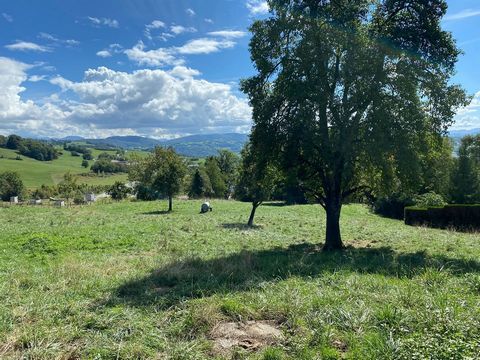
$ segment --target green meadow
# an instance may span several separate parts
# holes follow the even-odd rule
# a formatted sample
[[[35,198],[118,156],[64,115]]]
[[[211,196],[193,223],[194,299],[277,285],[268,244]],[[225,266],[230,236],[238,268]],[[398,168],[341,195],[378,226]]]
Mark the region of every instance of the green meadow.
[[[245,228],[250,204],[230,201],[213,201],[213,212],[199,215],[200,201],[174,201],[174,213],[165,213],[165,202],[109,202],[64,208],[16,206],[0,208],[0,358],[7,359],[363,359],[479,359],[480,350],[480,235],[406,226],[402,222],[379,217],[360,205],[349,205],[344,208],[342,219],[343,238],[348,248],[343,252],[325,253],[320,251],[325,229],[324,212],[318,205],[284,206],[274,203],[259,207],[254,229]],[[260,324],[267,322],[282,335],[263,344],[254,337],[224,351],[218,351],[218,329],[221,324]]]
[[[14,171],[18,173],[27,188],[37,188],[43,184],[48,185],[58,184],[62,180],[65,173],[69,172],[73,174],[85,174],[90,171],[81,166],[82,158],[71,156],[70,152],[66,151],[55,160],[51,161],[40,161],[20,155],[21,160],[15,160],[18,155],[16,151],[3,148],[0,148],[0,172],[9,171]],[[93,185],[107,185],[112,184],[116,181],[126,181],[128,175],[124,174],[116,174],[118,175],[98,176],[78,176],[78,182]],[[102,151],[96,150],[92,150],[93,155],[96,156]],[[91,166],[94,161],[89,161]]]

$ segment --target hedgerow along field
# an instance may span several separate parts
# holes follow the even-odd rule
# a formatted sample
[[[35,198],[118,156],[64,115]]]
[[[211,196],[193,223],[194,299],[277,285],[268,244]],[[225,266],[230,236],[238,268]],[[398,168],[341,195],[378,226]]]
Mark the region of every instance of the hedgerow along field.
[[[319,206],[281,206],[275,203],[259,207],[255,229],[244,227],[251,205],[246,203],[214,201],[212,213],[199,215],[199,201],[175,201],[173,213],[165,213],[166,202],[122,202],[63,208],[15,206],[0,208],[0,297],[0,358],[61,359],[208,359],[213,358],[290,359],[476,359],[480,353],[480,235],[406,226],[402,222],[379,217],[360,205],[346,205],[342,217],[343,236],[348,247],[345,252],[320,252],[325,223],[323,211]],[[272,321],[283,334],[282,340],[252,352],[239,347],[229,354],[215,353],[212,331],[218,323],[244,321]]]
[[[15,160],[18,155],[16,151],[3,148],[0,148],[0,172],[7,171],[14,171],[18,173],[27,188],[32,189],[40,187],[42,185],[52,185],[57,184],[62,181],[65,173],[69,172],[76,175],[89,173],[90,169],[81,166],[82,161],[82,157],[75,157],[71,155],[69,151],[63,151],[63,153],[58,159],[51,161],[40,161],[21,155],[20,156],[21,160]],[[91,185],[110,185],[117,181],[125,182],[127,179],[127,174],[117,174],[105,176],[78,176],[78,183],[83,183]],[[96,156],[103,151],[97,150],[92,150],[93,155]],[[114,154],[114,151],[104,151],[109,153]],[[90,166],[95,162],[89,161]]]

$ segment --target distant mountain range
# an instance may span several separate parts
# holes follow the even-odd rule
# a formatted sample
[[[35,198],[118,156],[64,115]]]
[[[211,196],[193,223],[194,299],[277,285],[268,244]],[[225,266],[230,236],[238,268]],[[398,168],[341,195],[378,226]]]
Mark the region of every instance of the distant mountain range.
[[[60,139],[62,141],[80,141],[89,143],[93,145],[127,149],[128,150],[142,150],[151,149],[157,146],[171,146],[181,155],[192,157],[205,157],[217,154],[218,150],[223,149],[227,149],[239,153],[248,139],[248,135],[236,133],[229,133],[225,134],[194,135],[168,140],[160,140],[139,136],[115,136],[102,139],[86,139],[79,136],[70,136]],[[467,135],[471,135],[480,134],[480,128],[468,130],[453,130],[449,132],[449,136],[454,139],[456,143],[459,143],[461,138]]]
[[[79,141],[86,142],[93,145],[109,146],[128,150],[143,149],[151,149],[157,146],[171,146],[181,155],[192,157],[205,157],[217,154],[218,150],[223,149],[227,149],[231,151],[239,153],[248,139],[248,134],[230,133],[225,134],[218,134],[196,135],[189,136],[168,140],[158,140],[150,138],[138,136],[115,136],[102,139],[87,139],[77,136],[70,136],[60,139],[62,141]]]
[[[462,130],[457,130],[449,131],[449,136],[455,138],[461,138],[468,135],[475,135],[480,134],[480,128],[476,128],[478,129]]]

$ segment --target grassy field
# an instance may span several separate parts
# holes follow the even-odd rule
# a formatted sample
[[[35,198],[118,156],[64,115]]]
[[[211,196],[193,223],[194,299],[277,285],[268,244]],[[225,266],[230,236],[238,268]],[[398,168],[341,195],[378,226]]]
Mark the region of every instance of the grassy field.
[[[82,161],[82,157],[75,157],[71,156],[70,152],[66,151],[56,160],[48,162],[43,162],[23,156],[19,156],[24,160],[15,160],[18,154],[12,150],[0,148],[0,172],[7,171],[15,171],[19,173],[26,187],[31,189],[41,186],[42,184],[49,185],[57,184],[63,179],[63,175],[68,172],[75,174],[88,173],[90,169],[86,169],[81,166]],[[101,177],[86,177],[82,176],[78,178],[78,182],[93,185],[105,185],[112,184],[116,181],[126,181],[128,175],[124,174]],[[92,152],[95,157],[102,151],[94,150]],[[92,160],[89,164],[93,164]]]
[[[214,212],[198,215],[200,203],[193,201],[175,201],[173,214],[165,214],[166,203],[121,202],[61,209],[21,206],[0,208],[0,359],[208,359],[212,358],[303,359],[479,359],[480,348],[480,235],[404,226],[402,222],[377,217],[360,205],[345,206],[342,219],[343,235],[348,248],[345,252],[330,254],[320,252],[318,246],[324,235],[324,214],[319,206],[262,206],[258,211],[256,229],[244,228],[250,204],[214,200]],[[250,347],[255,339],[227,352],[219,352],[216,346],[218,324],[245,323],[266,321],[282,333],[265,347]]]

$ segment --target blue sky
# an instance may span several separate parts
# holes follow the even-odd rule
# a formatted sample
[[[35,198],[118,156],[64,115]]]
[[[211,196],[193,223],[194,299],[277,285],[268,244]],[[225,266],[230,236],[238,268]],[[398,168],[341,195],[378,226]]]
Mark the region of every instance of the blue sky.
[[[41,1],[21,0],[12,1],[0,0],[0,133],[6,134],[14,132],[26,136],[52,136],[81,135],[89,137],[136,134],[157,137],[168,137],[199,133],[249,132],[251,120],[251,111],[245,98],[238,90],[238,80],[253,74],[248,51],[248,27],[254,18],[264,16],[267,8],[263,0],[45,0]],[[443,23],[444,27],[453,33],[464,53],[459,63],[455,81],[463,85],[471,95],[475,95],[472,105],[458,112],[456,129],[480,128],[480,3],[476,0],[449,0],[449,11]]]

